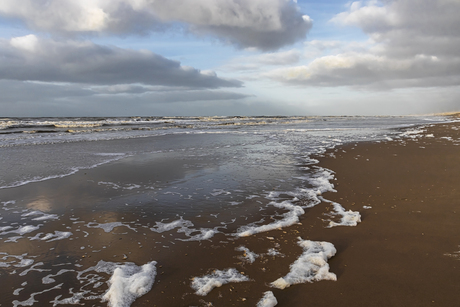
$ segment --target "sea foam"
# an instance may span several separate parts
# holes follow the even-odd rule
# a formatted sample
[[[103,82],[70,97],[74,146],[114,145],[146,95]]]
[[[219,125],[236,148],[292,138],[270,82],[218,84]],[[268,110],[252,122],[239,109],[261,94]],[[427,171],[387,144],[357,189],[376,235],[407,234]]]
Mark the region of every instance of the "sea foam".
[[[249,281],[248,277],[240,273],[234,268],[232,268],[225,270],[215,270],[212,274],[206,275],[202,277],[194,277],[191,286],[194,290],[196,290],[195,294],[202,296],[206,296],[210,291],[216,287],[220,287],[224,284],[232,282],[240,282]]]
[[[108,301],[109,307],[128,307],[139,297],[150,291],[154,282],[156,275],[156,261],[152,261],[140,267],[132,263],[128,263],[118,266],[114,271],[112,276],[109,281],[110,286],[108,290],[102,298],[102,301]]]
[[[257,303],[256,307],[273,307],[277,305],[278,303],[278,302],[272,291],[268,291],[264,293],[264,295],[261,300]]]
[[[324,280],[337,280],[336,274],[329,272],[329,265],[326,261],[337,253],[333,244],[326,242],[303,240],[299,237],[298,245],[302,247],[304,251],[300,257],[292,264],[290,266],[290,272],[285,276],[271,283],[271,286],[279,289],[283,289],[295,284]]]
[[[342,216],[340,222],[336,222],[332,221],[329,222],[328,228],[339,226],[357,226],[357,224],[361,222],[361,216],[359,212],[350,210],[347,211],[338,203],[326,200],[322,198],[322,200],[331,203],[334,207],[335,212],[330,213],[330,214],[335,215],[340,215]]]

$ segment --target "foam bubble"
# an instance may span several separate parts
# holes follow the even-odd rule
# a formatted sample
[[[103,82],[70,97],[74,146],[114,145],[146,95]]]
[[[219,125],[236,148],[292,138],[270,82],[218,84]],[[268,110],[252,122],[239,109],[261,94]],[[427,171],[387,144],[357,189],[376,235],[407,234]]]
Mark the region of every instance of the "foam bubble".
[[[271,286],[279,289],[283,289],[295,284],[324,280],[337,280],[336,274],[329,272],[329,265],[327,262],[328,259],[335,255],[336,251],[334,245],[328,242],[321,242],[317,241],[303,240],[299,237],[298,245],[302,247],[304,251],[300,257],[292,264],[290,266],[290,272],[285,276],[271,283]]]
[[[277,305],[278,303],[278,302],[272,291],[268,291],[264,293],[264,295],[261,300],[257,303],[256,307],[273,307]]]
[[[234,268],[232,268],[225,270],[215,270],[212,274],[206,275],[202,277],[194,277],[191,286],[194,290],[196,290],[195,294],[202,296],[206,296],[210,291],[216,287],[220,287],[225,284],[232,282],[240,282],[249,281],[249,278],[240,273]]]
[[[117,267],[114,271],[112,276],[109,281],[110,286],[108,290],[102,298],[102,301],[108,301],[109,306],[114,307],[128,307],[139,297],[150,291],[154,282],[156,274],[156,261],[152,261],[140,267],[139,267],[132,263],[128,263]]]

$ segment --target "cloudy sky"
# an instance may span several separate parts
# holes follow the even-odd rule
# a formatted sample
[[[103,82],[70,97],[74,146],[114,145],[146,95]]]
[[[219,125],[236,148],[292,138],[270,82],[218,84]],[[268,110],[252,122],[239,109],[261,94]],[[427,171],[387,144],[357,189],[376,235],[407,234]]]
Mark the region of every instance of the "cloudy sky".
[[[338,0],[13,0],[0,0],[0,116],[102,116],[145,115],[378,115],[419,114],[460,110],[460,0],[375,0],[354,2]]]

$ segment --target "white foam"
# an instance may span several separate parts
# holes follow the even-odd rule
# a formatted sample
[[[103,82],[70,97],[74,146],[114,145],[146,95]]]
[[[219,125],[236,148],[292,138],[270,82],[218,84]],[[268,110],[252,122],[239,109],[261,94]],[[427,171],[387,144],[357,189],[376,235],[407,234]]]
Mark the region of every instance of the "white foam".
[[[40,221],[54,219],[58,219],[59,217],[55,214],[43,214],[42,216],[35,218],[31,219],[35,221]]]
[[[177,240],[186,241],[197,241],[208,240],[214,236],[214,235],[220,231],[216,230],[220,227],[216,227],[212,229],[206,228],[195,229],[183,228],[179,229],[178,232],[182,232],[186,234],[190,238],[186,239],[179,239]],[[197,232],[199,233],[195,235],[191,235],[191,234]]]
[[[265,255],[272,256],[277,256],[284,257],[284,254],[280,253],[279,251],[274,248],[270,248],[270,250],[269,248],[266,254],[265,252]]]
[[[288,201],[284,201],[280,203],[274,202],[269,203],[276,207],[284,209],[289,210],[288,212],[284,213],[282,219],[269,224],[264,225],[260,226],[253,226],[247,225],[239,228],[236,235],[240,237],[244,237],[252,235],[259,233],[270,231],[275,229],[279,229],[290,226],[299,222],[299,216],[303,215],[305,212],[302,207],[293,204]]]
[[[271,283],[271,286],[279,289],[283,289],[295,284],[324,280],[337,280],[336,274],[329,272],[329,265],[326,261],[337,253],[333,244],[326,242],[322,242],[306,240],[303,240],[299,237],[298,245],[302,247],[304,251],[300,257],[292,264],[290,266],[290,272],[285,276]]]
[[[226,191],[222,189],[214,189],[212,193],[209,193],[213,196],[216,196],[224,194],[225,195],[229,195],[232,193],[227,191]]]
[[[43,266],[44,264],[43,262],[39,262],[33,265],[29,268],[20,273],[19,276],[24,276],[28,274],[29,272],[34,271],[40,272],[51,271],[48,269],[39,269],[35,267],[39,266]]]
[[[14,230],[12,230],[5,232],[0,233],[0,235],[4,235],[10,233],[16,233],[22,236],[23,235],[34,231],[40,228],[42,226],[40,225],[35,226],[29,225],[24,225],[26,226],[21,226]],[[6,228],[9,229],[11,228]],[[9,227],[8,225],[7,227]]]
[[[50,274],[42,278],[42,283],[45,284],[49,284],[55,282],[55,280],[51,277],[54,277],[62,275],[64,273],[68,272],[72,272],[75,270],[62,269],[56,274]]]
[[[323,168],[318,167],[316,172],[309,177],[306,178],[309,183],[313,186],[312,188],[316,193],[316,194],[320,195],[323,193],[331,191],[331,192],[335,192],[334,185],[329,181],[333,179],[334,179],[333,172],[329,170],[327,170]]]
[[[212,274],[206,275],[202,277],[194,277],[191,286],[194,290],[196,290],[195,294],[202,296],[206,296],[210,291],[216,287],[220,287],[225,284],[232,282],[240,282],[249,281],[248,277],[240,273],[234,268],[231,268],[226,270],[220,271],[222,270],[215,270]]]
[[[10,255],[6,253],[0,253],[0,255],[4,255],[4,256],[0,258],[0,260],[8,260],[10,261],[4,262],[0,262],[0,267],[8,267],[12,266],[20,268],[26,267],[32,265],[35,261],[31,259],[27,259],[24,257],[28,255],[27,254],[17,255]],[[9,260],[9,258],[12,258],[12,260]]]
[[[111,232],[114,228],[119,227],[123,227],[121,226],[127,227],[132,230],[136,231],[136,229],[126,224],[124,224],[120,222],[102,223],[89,222],[89,223],[85,225],[86,227],[91,228],[100,228],[104,230],[106,232]]]
[[[261,300],[257,303],[256,307],[273,307],[277,305],[278,303],[278,302],[272,291],[268,291],[264,293],[264,295]]]
[[[23,238],[23,236],[11,236],[13,237],[9,237],[7,240],[3,241],[6,243],[10,242],[17,243],[18,240]]]
[[[341,205],[335,202],[329,201],[322,198],[325,201],[331,203],[334,207],[335,212],[330,213],[330,214],[335,215],[341,215],[342,217],[340,222],[339,223],[332,221],[329,222],[328,228],[339,226],[357,226],[358,223],[361,222],[361,216],[359,212],[350,210],[346,211]]]
[[[139,297],[150,291],[154,282],[156,274],[156,261],[152,261],[140,267],[132,263],[128,263],[117,267],[114,271],[112,276],[109,281],[110,286],[108,290],[103,296],[102,301],[108,301],[109,306],[114,307],[128,307]]]
[[[85,305],[84,300],[101,300],[108,303],[110,307],[128,307],[139,297],[150,291],[155,279],[156,274],[155,261],[152,261],[142,266],[138,266],[131,262],[121,263],[108,262],[100,260],[96,265],[78,272],[76,277],[82,286],[76,292],[69,288],[70,297],[61,299],[62,295],[59,295],[52,300],[53,306],[62,305]],[[67,272],[76,272],[73,270],[66,270],[64,269],[53,275],[48,275],[41,281],[45,284],[55,282],[53,277],[60,275]],[[104,285],[108,275],[112,275],[108,283],[109,287],[107,291],[103,294],[97,289]]]
[[[71,232],[67,232],[55,231],[53,235],[53,233],[49,233],[45,234],[42,238],[41,235],[44,233],[39,233],[33,237],[29,238],[31,240],[40,240],[48,242],[65,239],[70,237],[72,234]]]
[[[41,294],[54,290],[58,289],[62,289],[61,288],[63,284],[60,284],[52,288],[44,290],[40,292],[32,293],[28,299],[24,301],[20,301],[16,300],[13,301],[13,305],[14,307],[21,306],[30,306],[34,305],[35,302],[39,302],[36,300],[35,301],[35,296]]]
[[[180,219],[169,223],[156,222],[156,225],[149,229],[153,231],[160,233],[172,230],[176,228],[191,227],[195,226],[194,225],[191,221],[185,220],[182,219],[182,217]]]
[[[2,226],[4,227],[0,227],[0,232],[2,232],[10,229],[14,227],[10,226]]]
[[[235,249],[235,250],[244,252],[243,256],[241,258],[245,261],[250,262],[248,263],[252,263],[256,260],[255,259],[259,257],[259,255],[253,252],[252,252],[247,248],[243,246],[240,246]]]

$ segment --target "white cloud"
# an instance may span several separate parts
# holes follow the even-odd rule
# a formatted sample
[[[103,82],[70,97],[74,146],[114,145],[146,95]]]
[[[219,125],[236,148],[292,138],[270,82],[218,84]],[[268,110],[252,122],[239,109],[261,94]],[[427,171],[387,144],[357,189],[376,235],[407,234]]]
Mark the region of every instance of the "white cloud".
[[[360,1],[351,3],[348,10],[334,17],[333,21],[343,25],[360,27],[370,37],[370,41],[362,44],[330,44],[330,42],[312,42],[305,45],[310,56],[322,55],[305,65],[274,70],[264,75],[272,79],[293,85],[320,86],[345,86],[376,89],[385,89],[411,87],[454,86],[460,81],[460,31],[460,1],[446,0],[407,0],[375,1]],[[325,51],[330,53],[324,56]]]
[[[25,22],[31,28],[49,32],[67,35],[73,35],[91,32],[99,32],[111,34],[137,34],[160,30],[180,24],[190,31],[199,35],[211,35],[241,47],[254,47],[264,50],[273,50],[303,39],[313,24],[308,16],[301,14],[295,2],[288,0],[183,0],[179,2],[168,0],[78,0],[50,0],[46,1],[28,0],[1,0],[0,5],[0,15],[19,19]]]
[[[203,72],[192,67],[181,66],[179,62],[167,59],[149,51],[140,51],[97,45],[87,41],[59,41],[39,38],[33,35],[19,37],[8,40],[0,39],[0,79],[4,79],[26,81],[63,82],[93,84],[126,84],[137,83],[151,85],[159,85],[176,87],[181,86],[200,88],[241,87],[241,81],[223,79],[208,71]]]

